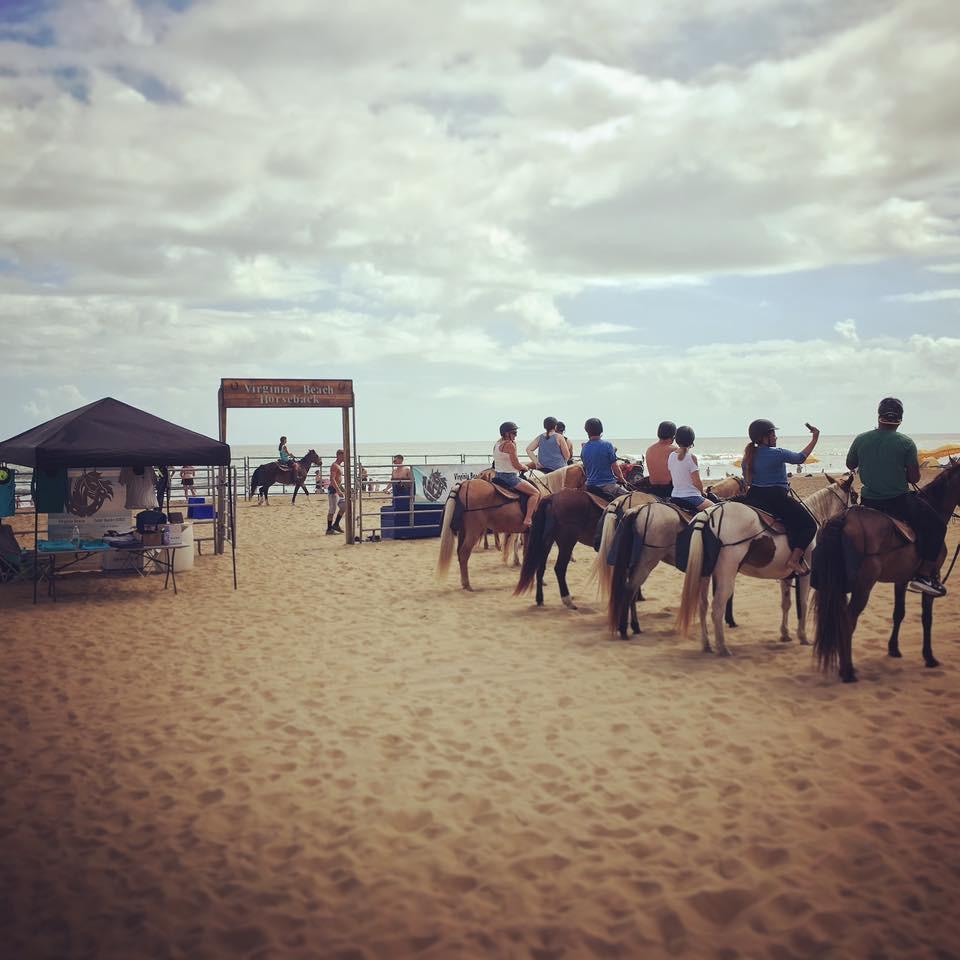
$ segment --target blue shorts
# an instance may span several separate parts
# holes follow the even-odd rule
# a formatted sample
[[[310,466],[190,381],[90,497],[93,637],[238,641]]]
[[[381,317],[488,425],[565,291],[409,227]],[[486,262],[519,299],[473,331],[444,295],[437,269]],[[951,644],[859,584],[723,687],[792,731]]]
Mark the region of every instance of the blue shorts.
[[[691,512],[699,512],[702,504],[706,498],[700,496],[692,497],[676,497],[670,496],[670,502],[678,506],[682,509]]]
[[[497,483],[509,489],[515,489],[521,482],[521,478],[519,474],[513,473],[505,473],[497,472],[495,475],[495,479]]]

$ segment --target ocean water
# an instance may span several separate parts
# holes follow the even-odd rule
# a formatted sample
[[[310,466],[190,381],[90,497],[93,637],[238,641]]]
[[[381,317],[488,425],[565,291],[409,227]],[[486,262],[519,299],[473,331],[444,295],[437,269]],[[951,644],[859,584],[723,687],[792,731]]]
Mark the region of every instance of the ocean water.
[[[402,453],[409,464],[452,463],[482,463],[490,461],[494,440],[466,441],[371,443],[358,441],[358,457],[374,476],[382,475],[389,467],[393,454]],[[740,437],[699,437],[694,447],[704,475],[708,469],[713,477],[740,471],[733,463],[742,456],[746,438]],[[854,437],[850,435],[821,435],[813,456],[820,462],[804,464],[804,472],[844,471],[846,454]],[[249,458],[251,465],[276,458],[276,444],[258,445],[232,445],[233,456],[237,462]],[[292,439],[288,443],[289,449],[298,456],[313,448],[324,461],[324,470],[335,455],[338,444]],[[910,434],[920,451],[934,450],[946,444],[960,445],[960,433],[948,434]],[[640,457],[655,438],[610,438],[620,455],[633,458]],[[800,451],[810,439],[808,434],[804,436],[780,436],[780,446]],[[573,438],[574,456],[578,454],[581,438]]]

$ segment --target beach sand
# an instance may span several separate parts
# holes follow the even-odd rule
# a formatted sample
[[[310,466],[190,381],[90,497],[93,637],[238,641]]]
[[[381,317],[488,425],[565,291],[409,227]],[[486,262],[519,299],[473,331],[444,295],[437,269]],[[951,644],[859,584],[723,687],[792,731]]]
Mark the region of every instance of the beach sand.
[[[16,958],[534,958],[946,958],[960,956],[960,914],[952,910],[960,875],[960,578],[936,605],[934,648],[943,666],[926,670],[920,656],[920,601],[910,593],[900,661],[885,657],[893,588],[878,586],[854,640],[860,684],[844,685],[815,671],[809,647],[778,643],[779,589],[773,582],[738,579],[730,659],[701,654],[696,637],[680,638],[670,629],[681,576],[669,567],[653,572],[640,613],[644,634],[629,642],[611,641],[587,581],[592,551],[578,547],[569,577],[579,610],[563,609],[551,575],[545,608],[510,595],[517,572],[481,549],[471,562],[474,595],[433,579],[438,540],[348,545],[324,535],[325,497],[296,503],[277,495],[269,508],[240,504],[238,556],[240,591],[232,592],[229,557],[199,557],[175,596],[158,579],[79,578],[62,582],[58,601],[32,605],[29,585],[0,587],[0,938],[5,956]]]

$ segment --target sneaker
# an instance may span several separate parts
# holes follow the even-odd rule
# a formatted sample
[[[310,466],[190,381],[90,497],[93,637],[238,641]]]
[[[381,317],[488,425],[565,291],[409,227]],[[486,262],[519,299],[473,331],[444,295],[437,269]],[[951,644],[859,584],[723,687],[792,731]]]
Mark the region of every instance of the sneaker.
[[[942,584],[928,576],[916,576],[907,584],[907,589],[914,592],[923,593],[935,597],[941,597],[945,596],[947,592],[945,588]]]
[[[336,532],[332,527],[326,530],[325,535],[336,535],[337,530]]]

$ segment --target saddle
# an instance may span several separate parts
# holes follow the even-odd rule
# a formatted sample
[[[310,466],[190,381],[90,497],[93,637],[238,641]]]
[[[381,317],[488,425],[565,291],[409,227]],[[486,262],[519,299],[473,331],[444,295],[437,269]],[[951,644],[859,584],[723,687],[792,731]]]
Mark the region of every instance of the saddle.
[[[767,530],[772,533],[779,534],[786,534],[786,527],[780,519],[768,512],[749,504],[743,504],[751,509],[756,513]]]
[[[514,489],[504,486],[492,477],[484,477],[481,479],[486,479],[494,488],[497,493],[507,499],[512,500],[520,500],[522,495]]]
[[[897,533],[905,543],[916,543],[916,535],[912,527],[906,522],[881,511],[877,511],[872,508],[858,505],[850,508],[852,510],[870,510],[873,512],[882,513],[893,525]]]

